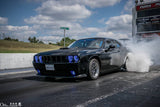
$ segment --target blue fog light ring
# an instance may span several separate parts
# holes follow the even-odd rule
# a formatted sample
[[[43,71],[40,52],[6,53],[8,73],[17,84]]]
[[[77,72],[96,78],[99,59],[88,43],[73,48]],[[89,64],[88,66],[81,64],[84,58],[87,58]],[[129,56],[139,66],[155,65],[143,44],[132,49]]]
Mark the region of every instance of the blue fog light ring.
[[[73,75],[71,76],[74,76],[76,75],[75,71],[71,71],[69,72]]]
[[[37,69],[37,73],[40,74],[41,74],[39,69]]]

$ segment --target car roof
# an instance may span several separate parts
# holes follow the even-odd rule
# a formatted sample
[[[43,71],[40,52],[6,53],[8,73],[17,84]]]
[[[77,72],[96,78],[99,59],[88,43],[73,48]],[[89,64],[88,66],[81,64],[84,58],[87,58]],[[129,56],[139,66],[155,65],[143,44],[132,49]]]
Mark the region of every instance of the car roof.
[[[91,38],[86,38],[80,39],[78,40],[90,39],[98,39],[111,40],[117,40],[115,39],[110,38],[98,37],[93,37]]]
[[[117,41],[121,46],[122,44],[119,40],[110,38],[100,37],[93,37],[91,38],[87,38],[79,39],[79,40],[92,39],[98,39],[109,40],[113,40]]]

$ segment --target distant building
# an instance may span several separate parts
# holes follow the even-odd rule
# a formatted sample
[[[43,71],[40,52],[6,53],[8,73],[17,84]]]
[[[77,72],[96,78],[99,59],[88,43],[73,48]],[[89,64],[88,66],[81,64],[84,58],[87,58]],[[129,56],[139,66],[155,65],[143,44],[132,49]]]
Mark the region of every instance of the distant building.
[[[132,36],[138,38],[148,38],[148,39],[153,37],[153,34],[159,35],[160,37],[160,1],[155,2],[155,1],[153,2],[143,3],[144,2],[138,3],[137,0],[136,1],[136,3],[137,3],[133,9],[132,10],[132,17],[133,15],[132,24]]]

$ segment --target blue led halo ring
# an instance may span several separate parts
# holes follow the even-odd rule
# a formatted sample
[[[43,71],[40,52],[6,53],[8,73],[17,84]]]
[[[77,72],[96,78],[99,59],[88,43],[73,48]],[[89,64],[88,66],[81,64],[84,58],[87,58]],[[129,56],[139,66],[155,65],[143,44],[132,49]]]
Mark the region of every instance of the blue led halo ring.
[[[72,63],[74,58],[72,58],[74,57],[70,55],[69,57],[68,55],[68,59],[69,63]]]
[[[71,76],[74,76],[76,75],[75,71],[72,70],[72,71],[69,72],[73,75]]]
[[[38,58],[39,60],[38,56],[33,57],[35,58],[35,62],[38,63],[39,63]]]
[[[80,60],[78,56],[76,55],[69,55],[67,58],[69,62],[70,63],[74,63],[72,62],[78,63],[79,59]]]
[[[77,63],[79,60],[79,58],[76,54],[74,57],[74,61]]]
[[[42,56],[39,56],[39,62],[42,63],[43,63]]]

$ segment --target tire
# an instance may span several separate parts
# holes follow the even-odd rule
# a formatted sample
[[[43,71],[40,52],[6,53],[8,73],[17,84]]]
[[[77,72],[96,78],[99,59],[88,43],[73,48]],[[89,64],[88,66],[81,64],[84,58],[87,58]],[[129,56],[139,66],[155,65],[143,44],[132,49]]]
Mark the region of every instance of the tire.
[[[137,67],[137,66],[134,55],[135,54],[129,53],[126,59],[125,63],[125,67],[126,71],[130,71],[135,72]]]
[[[89,79],[94,80],[95,80],[99,77],[100,71],[100,65],[98,60],[96,59],[91,59],[89,63],[89,67],[88,74]]]
[[[128,71],[128,66],[127,66],[129,59],[127,57],[124,65],[124,71],[128,72],[126,71]]]
[[[126,57],[124,63],[120,68],[120,71],[123,72],[127,72],[127,69],[128,57]]]

